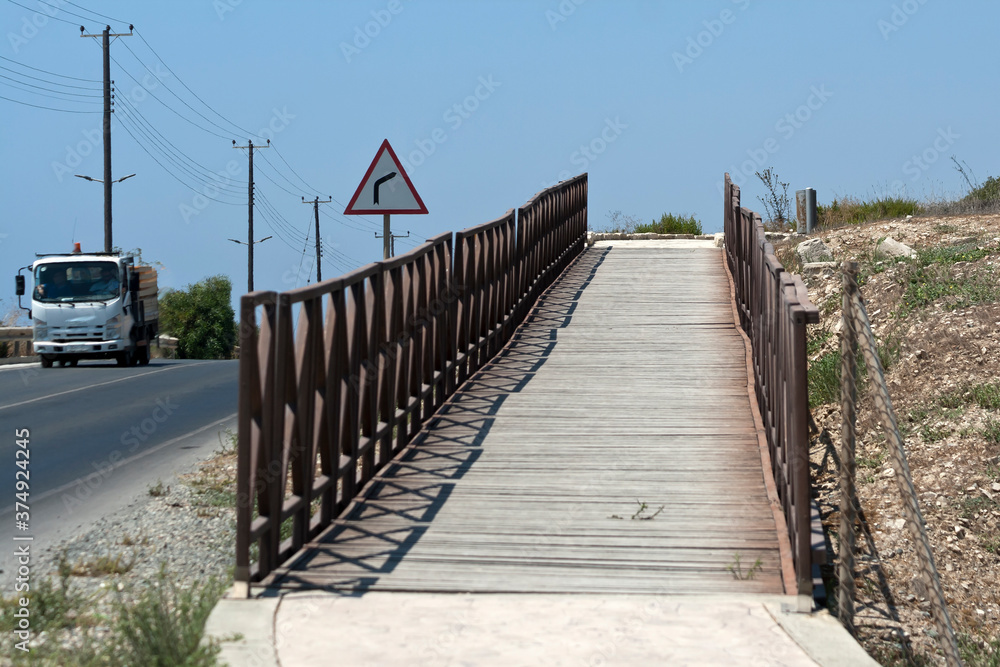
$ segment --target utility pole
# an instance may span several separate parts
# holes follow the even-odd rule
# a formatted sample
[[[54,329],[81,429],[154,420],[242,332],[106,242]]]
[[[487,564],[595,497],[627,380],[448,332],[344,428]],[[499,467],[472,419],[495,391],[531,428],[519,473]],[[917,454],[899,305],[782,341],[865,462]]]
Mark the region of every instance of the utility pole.
[[[384,243],[384,259],[388,259],[395,255],[394,248],[394,242],[395,238],[408,238],[411,232],[407,231],[406,235],[395,235],[390,232],[380,237],[377,232],[375,234],[376,238],[383,238],[387,239]],[[385,214],[387,218],[389,214]]]
[[[254,183],[253,164],[253,157],[255,149],[269,148],[270,141],[268,138],[266,146],[259,146],[255,147],[252,142],[248,140],[248,146],[237,146],[234,139],[232,143],[234,148],[243,149],[249,149],[248,203],[248,293],[253,292],[254,288],[253,274],[254,274],[254,249],[255,242],[253,238]]]
[[[113,83],[110,78],[110,37],[118,37],[131,36],[134,28],[130,25],[130,33],[114,34],[110,33],[110,26],[106,26],[100,35],[94,34],[85,34],[85,28],[80,26],[81,37],[101,37],[101,41],[103,53],[103,94],[104,100],[103,123],[104,173],[104,212],[105,252],[112,252],[113,243],[112,238],[112,184],[111,145],[111,124],[112,102],[111,87]]]
[[[324,201],[319,201],[318,196],[312,201],[307,201],[302,196],[302,203],[313,204],[315,217],[316,255],[317,282],[321,282],[321,244],[318,207],[318,203],[328,203],[332,201],[332,196]]]

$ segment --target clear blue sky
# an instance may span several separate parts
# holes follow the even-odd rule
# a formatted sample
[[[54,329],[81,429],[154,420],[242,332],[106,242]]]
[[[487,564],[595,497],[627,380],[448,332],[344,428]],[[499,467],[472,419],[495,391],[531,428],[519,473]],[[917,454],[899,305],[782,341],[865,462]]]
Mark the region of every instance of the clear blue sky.
[[[667,211],[697,215],[707,232],[722,230],[721,180],[726,170],[744,185],[744,203],[761,211],[762,188],[752,172],[770,166],[795,189],[815,186],[821,203],[835,196],[903,192],[919,198],[960,195],[965,186],[948,158],[956,154],[982,180],[998,171],[993,163],[1000,147],[996,85],[998,3],[933,0],[630,2],[626,0],[434,0],[312,1],[210,0],[166,2],[0,0],[0,97],[63,109],[100,111],[98,94],[102,68],[99,42],[79,37],[79,27],[139,33],[113,42],[111,67],[119,101],[113,124],[113,176],[137,175],[114,186],[115,242],[162,263],[161,285],[178,288],[218,273],[233,279],[235,303],[246,287],[246,249],[226,239],[247,239],[246,153],[231,146],[271,138],[277,150],[260,150],[255,161],[257,190],[265,200],[255,215],[256,237],[275,236],[256,248],[256,288],[286,290],[313,278],[312,210],[300,197],[332,197],[339,202],[321,207],[325,278],[381,258],[380,218],[341,215],[384,138],[402,158],[430,214],[394,217],[394,231],[412,236],[397,242],[397,253],[434,234],[486,222],[523,203],[547,184],[587,170],[590,175],[590,227],[602,228],[611,209],[646,220]],[[74,238],[88,251],[103,248],[103,187],[72,175],[102,176],[101,115],[46,111],[0,99],[3,215],[0,225],[0,256],[9,306],[15,272],[38,252],[68,251]],[[224,174],[217,191],[208,173]]]

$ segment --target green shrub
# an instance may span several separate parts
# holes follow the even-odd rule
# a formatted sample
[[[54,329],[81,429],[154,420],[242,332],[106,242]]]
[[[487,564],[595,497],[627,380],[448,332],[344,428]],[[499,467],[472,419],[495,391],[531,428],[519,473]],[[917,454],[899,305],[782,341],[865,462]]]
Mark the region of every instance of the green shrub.
[[[983,183],[977,187],[974,187],[971,191],[964,200],[990,204],[1000,202],[1000,178],[991,176]]]
[[[157,667],[180,665],[187,667],[199,667],[217,664],[218,645],[213,643],[202,644],[205,623],[211,611],[223,593],[223,585],[213,578],[207,584],[183,588],[166,575],[164,567],[160,572],[156,581],[144,591],[134,605],[118,603],[119,616],[115,627],[117,640],[116,654],[124,664]]]
[[[910,215],[918,215],[924,210],[916,200],[897,197],[877,197],[870,201],[865,201],[849,197],[834,199],[829,205],[817,205],[817,223],[819,227],[837,227],[850,224],[859,224],[869,221],[891,218],[900,218]]]
[[[658,222],[652,221],[648,224],[640,224],[635,226],[635,233],[681,234],[689,234],[700,235],[703,233],[701,223],[692,216],[677,215],[664,213]]]
[[[810,408],[825,404],[839,402],[840,398],[841,354],[839,349],[828,353],[809,364],[808,373],[808,401]]]
[[[230,302],[232,287],[229,278],[220,275],[207,278],[182,290],[168,290],[160,299],[160,326],[163,331],[178,338],[177,352],[178,358],[201,359],[227,359],[231,357],[237,341],[237,328],[234,312]]]

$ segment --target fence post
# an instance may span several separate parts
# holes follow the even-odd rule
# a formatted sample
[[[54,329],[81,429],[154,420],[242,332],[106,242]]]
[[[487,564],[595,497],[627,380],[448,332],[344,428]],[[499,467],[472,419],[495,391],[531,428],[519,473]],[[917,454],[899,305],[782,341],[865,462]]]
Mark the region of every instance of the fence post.
[[[838,616],[844,626],[853,633],[855,585],[854,572],[855,525],[857,517],[855,448],[856,444],[856,400],[857,338],[853,322],[853,304],[857,289],[856,278],[858,263],[844,261],[842,279],[841,386],[842,425],[839,457],[840,461],[840,506],[838,585]]]

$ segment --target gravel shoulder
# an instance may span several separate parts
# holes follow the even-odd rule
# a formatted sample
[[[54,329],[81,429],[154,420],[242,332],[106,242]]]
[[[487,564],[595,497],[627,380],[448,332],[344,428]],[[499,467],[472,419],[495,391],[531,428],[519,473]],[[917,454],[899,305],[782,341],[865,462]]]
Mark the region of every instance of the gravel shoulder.
[[[32,639],[32,647],[57,642],[64,649],[78,648],[89,642],[100,645],[112,632],[116,601],[128,605],[135,602],[146,588],[156,582],[162,569],[178,587],[198,589],[214,579],[229,585],[231,581],[235,538],[234,484],[236,468],[235,449],[220,450],[215,455],[186,472],[156,484],[115,514],[98,520],[83,532],[44,550],[33,560],[31,575],[34,584],[47,577],[58,586],[60,570],[73,572],[68,579],[73,595],[82,597],[73,627],[50,636],[44,632]],[[11,655],[5,651],[0,656],[0,664],[10,664]]]

